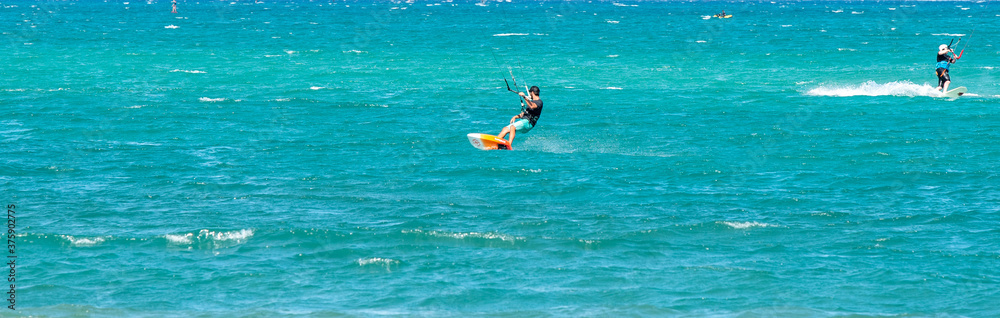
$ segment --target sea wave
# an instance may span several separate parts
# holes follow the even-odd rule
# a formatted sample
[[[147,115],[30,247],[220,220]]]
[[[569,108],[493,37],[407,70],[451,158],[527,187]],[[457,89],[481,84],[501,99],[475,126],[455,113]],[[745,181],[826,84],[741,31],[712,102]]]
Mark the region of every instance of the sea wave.
[[[769,227],[779,227],[775,225],[753,221],[754,222],[744,222],[726,221],[718,222],[719,223],[731,227],[735,229],[747,229],[755,227],[760,227],[764,228]]]
[[[76,237],[68,235],[62,235],[58,236],[67,240],[74,246],[80,247],[87,246],[93,246],[98,245],[102,243],[111,238],[110,236],[86,237]]]
[[[359,266],[378,265],[384,266],[388,267],[393,265],[397,265],[401,262],[399,260],[384,258],[374,257],[369,258],[362,258],[355,261]]]
[[[460,240],[470,238],[476,239],[495,240],[507,241],[512,242],[525,240],[525,238],[516,236],[492,232],[478,233],[480,232],[469,232],[465,233],[459,232],[450,232],[431,230],[433,231],[426,231],[418,229],[414,230],[403,230],[402,234],[418,234],[434,237],[458,239]]]
[[[230,231],[218,231],[203,229],[196,233],[190,233],[168,234],[161,236],[171,245],[190,246],[187,248],[195,248],[193,247],[213,249],[231,247],[245,243],[254,236],[254,229],[245,229]]]
[[[175,69],[169,72],[181,72],[195,74],[205,74],[208,72],[197,70],[187,70]]]

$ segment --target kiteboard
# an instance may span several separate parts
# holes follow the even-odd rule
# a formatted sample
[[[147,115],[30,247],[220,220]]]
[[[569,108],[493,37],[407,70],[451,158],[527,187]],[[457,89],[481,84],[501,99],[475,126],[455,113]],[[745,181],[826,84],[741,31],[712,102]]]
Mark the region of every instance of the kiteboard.
[[[948,91],[944,93],[943,94],[944,97],[953,98],[958,98],[958,97],[963,95],[967,92],[967,88],[965,87],[959,87]]]
[[[496,136],[492,135],[476,133],[469,133],[467,136],[471,144],[475,147],[482,150],[511,150],[509,143],[505,140]]]
[[[716,18],[730,18],[733,16],[731,15],[726,15],[724,16],[718,15],[713,16]]]

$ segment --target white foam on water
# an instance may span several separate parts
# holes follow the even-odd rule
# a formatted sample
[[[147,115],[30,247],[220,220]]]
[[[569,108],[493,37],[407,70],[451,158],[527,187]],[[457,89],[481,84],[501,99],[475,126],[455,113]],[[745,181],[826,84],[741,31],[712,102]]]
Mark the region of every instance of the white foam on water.
[[[110,236],[93,237],[75,237],[67,235],[59,235],[62,237],[70,241],[73,246],[92,246],[100,244],[106,241],[107,238],[110,238]]]
[[[151,142],[125,142],[124,144],[132,146],[160,146],[163,144]]]
[[[863,96],[906,96],[913,97],[917,96],[940,97],[941,93],[934,88],[926,84],[920,85],[907,81],[898,81],[881,84],[873,81],[869,81],[859,85],[830,85],[814,88],[805,93],[805,95],[812,96],[829,96],[840,97]]]
[[[185,234],[170,234],[164,235],[164,238],[168,240],[170,243],[183,245],[192,244],[194,235],[193,233],[189,233]]]
[[[490,240],[496,240],[509,241],[511,242],[521,240],[522,242],[525,238],[505,234],[488,232],[487,233],[471,232],[465,233],[457,232],[429,231],[425,231],[418,229],[414,230],[403,230],[402,233],[407,234],[413,233],[418,234],[423,234],[435,237],[458,239],[474,238]]]
[[[718,223],[726,225],[735,229],[747,229],[755,227],[778,227],[778,226],[765,223],[755,222],[757,221],[751,222],[740,222],[724,221]]]
[[[399,260],[384,258],[373,257],[369,258],[363,258],[356,260],[359,266],[376,265],[387,266],[397,265],[401,262]]]
[[[244,229],[237,231],[230,231],[220,232],[212,231],[205,229],[207,230],[201,230],[198,235],[199,238],[205,238],[210,239],[216,241],[230,241],[243,242],[247,240],[254,235],[254,231],[251,229]]]
[[[198,99],[200,100],[198,101],[205,102],[220,102],[228,100],[225,98],[216,98],[202,97]]]
[[[169,72],[179,72],[195,74],[205,74],[208,72],[197,70],[185,70],[175,69]]]
[[[497,37],[502,36],[526,36],[530,34],[524,33],[502,33],[500,34],[494,34],[493,36]]]
[[[253,229],[245,229],[233,231],[215,231],[204,229],[197,233],[167,234],[162,236],[171,244],[182,245],[204,244],[208,244],[213,247],[225,247],[243,243],[249,240],[254,234]]]

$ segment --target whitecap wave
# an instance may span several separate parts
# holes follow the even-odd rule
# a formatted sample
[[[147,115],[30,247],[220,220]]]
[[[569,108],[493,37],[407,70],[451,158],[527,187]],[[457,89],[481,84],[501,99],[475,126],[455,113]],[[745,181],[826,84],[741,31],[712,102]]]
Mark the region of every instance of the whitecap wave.
[[[493,36],[497,37],[502,36],[526,36],[530,34],[524,33],[502,33],[500,34],[494,34]]]
[[[403,230],[402,233],[407,234],[413,233],[416,234],[423,234],[434,237],[459,239],[474,238],[490,240],[515,241],[522,241],[526,238],[498,233],[488,232],[484,233],[474,232],[463,233],[459,232],[428,231],[417,229],[415,230]]]
[[[194,243],[193,242],[194,233],[188,233],[186,234],[170,234],[164,235],[164,238],[168,240],[169,243],[183,245],[190,244]]]
[[[203,97],[199,98],[199,101],[204,102],[221,102],[227,100],[226,98],[216,98]]]
[[[201,238],[207,238],[216,241],[227,241],[244,242],[254,235],[254,231],[251,229],[244,229],[237,231],[222,231],[218,232],[205,229],[199,232],[198,237]]]
[[[881,84],[873,81],[869,81],[859,85],[832,85],[813,88],[804,94],[811,96],[827,96],[840,97],[863,96],[905,96],[912,97],[919,96],[938,97],[942,94],[933,87],[925,84],[920,85],[907,81],[898,81]]]
[[[197,70],[185,70],[175,69],[169,72],[181,72],[195,74],[205,74],[208,72]]]
[[[246,229],[231,231],[216,231],[204,229],[196,233],[168,234],[162,236],[167,240],[170,245],[187,245],[196,246],[204,248],[224,248],[246,243],[254,234],[254,230],[250,229]]]
[[[765,223],[755,222],[757,221],[751,222],[742,222],[724,221],[719,223],[726,225],[735,229],[747,229],[755,227],[776,227],[778,226]]]
[[[359,266],[375,265],[379,265],[388,267],[390,266],[397,265],[401,262],[399,260],[384,258],[373,257],[371,258],[363,258],[356,260]]]
[[[92,246],[100,244],[106,241],[111,236],[89,237],[77,237],[66,235],[61,235],[61,237],[66,239],[70,241],[73,246]]]

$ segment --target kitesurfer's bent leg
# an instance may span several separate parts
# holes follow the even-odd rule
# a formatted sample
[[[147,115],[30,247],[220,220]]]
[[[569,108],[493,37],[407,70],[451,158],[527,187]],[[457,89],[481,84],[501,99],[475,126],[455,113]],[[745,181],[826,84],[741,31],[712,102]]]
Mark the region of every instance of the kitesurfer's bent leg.
[[[511,136],[508,142],[509,144],[513,141],[516,130],[516,128],[512,125],[508,125],[503,128],[503,130],[496,136],[500,139],[504,139],[505,135],[506,136],[509,132]]]
[[[502,130],[497,136],[500,139],[504,139],[504,135],[505,137],[510,131],[510,126],[505,126]]]

